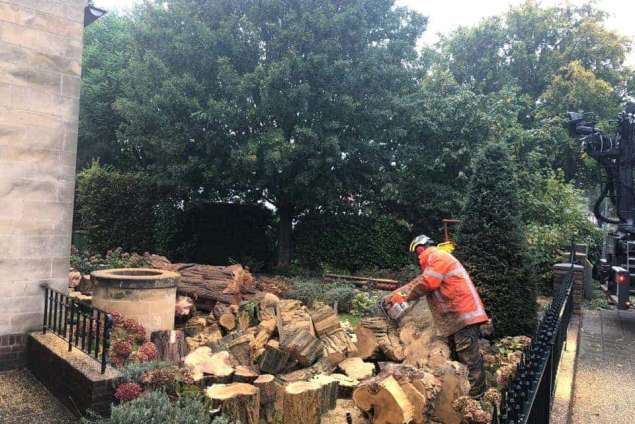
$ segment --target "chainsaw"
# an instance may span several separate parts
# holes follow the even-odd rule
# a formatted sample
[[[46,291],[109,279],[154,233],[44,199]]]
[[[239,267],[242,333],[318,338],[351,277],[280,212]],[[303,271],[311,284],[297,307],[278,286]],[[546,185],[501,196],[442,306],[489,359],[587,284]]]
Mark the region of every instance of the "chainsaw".
[[[399,321],[404,315],[411,307],[413,303],[406,301],[402,296],[398,296],[398,301],[393,303],[389,307],[386,303],[385,298],[380,299],[377,304],[377,307],[388,321]]]

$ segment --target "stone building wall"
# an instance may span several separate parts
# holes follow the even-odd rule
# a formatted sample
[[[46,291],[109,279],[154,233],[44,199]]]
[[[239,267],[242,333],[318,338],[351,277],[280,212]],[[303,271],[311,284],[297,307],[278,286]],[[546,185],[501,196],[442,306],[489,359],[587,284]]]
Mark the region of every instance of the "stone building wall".
[[[78,119],[85,0],[0,0],[0,341],[0,369],[20,365],[23,360],[23,347],[15,341],[25,341],[24,333],[42,326],[43,294],[39,284],[47,281],[52,287],[61,289],[67,286],[71,235]]]

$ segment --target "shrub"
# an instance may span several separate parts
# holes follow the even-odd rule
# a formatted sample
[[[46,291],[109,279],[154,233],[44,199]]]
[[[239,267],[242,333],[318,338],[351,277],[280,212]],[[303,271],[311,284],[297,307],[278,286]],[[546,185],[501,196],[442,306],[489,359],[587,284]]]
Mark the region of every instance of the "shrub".
[[[79,173],[77,179],[76,210],[76,226],[80,229],[87,231],[87,245],[91,251],[100,253],[119,245],[127,251],[142,251],[152,250],[153,243],[154,210],[160,196],[158,187],[153,179],[144,173],[119,171],[107,166],[101,166],[97,161]]]
[[[545,176],[521,174],[523,181],[523,188],[521,192],[522,215],[529,248],[529,255],[536,279],[538,288],[545,293],[551,293],[552,275],[552,268],[561,250],[568,250],[572,238],[578,243],[586,243],[589,247],[589,253],[592,258],[598,256],[601,245],[601,231],[588,218],[588,211],[584,194],[565,181],[561,175],[555,174],[549,174]]]
[[[147,392],[135,399],[112,407],[111,418],[83,418],[82,423],[109,424],[137,424],[162,423],[198,424],[211,422],[206,402],[197,398],[186,396],[178,398],[175,402],[171,402],[167,394],[161,391]]]
[[[351,313],[356,316],[361,317],[368,315],[374,311],[377,304],[382,295],[376,292],[361,292],[357,293],[352,301],[352,306]]]
[[[119,369],[122,376],[122,381],[126,382],[141,383],[141,379],[144,374],[149,371],[164,368],[172,366],[167,362],[157,361],[152,361],[144,363],[131,363]]]
[[[518,186],[514,173],[514,167],[506,145],[488,142],[478,154],[474,164],[474,173],[469,186],[467,201],[457,233],[457,243],[456,256],[462,261],[478,288],[493,323],[497,336],[528,334],[534,332],[536,315],[536,297],[535,282],[529,271],[530,263],[519,210]]]
[[[121,383],[117,388],[115,394],[115,398],[121,402],[126,402],[135,399],[142,393],[142,389],[140,385],[135,383]]]
[[[93,270],[119,268],[133,268],[148,267],[149,265],[142,256],[136,253],[131,253],[125,252],[120,247],[108,251],[105,256],[98,254],[91,254],[88,252],[80,252],[75,247],[71,247],[70,266],[84,274],[90,274]]]
[[[329,213],[313,213],[300,218],[294,232],[294,237],[296,257],[301,264],[310,268],[333,267],[354,272],[364,268],[372,268],[398,269],[408,264],[409,259],[407,249],[410,238],[410,230],[406,225],[390,217],[378,217],[348,213],[333,214]]]
[[[285,297],[299,300],[307,306],[311,306],[314,302],[319,302],[331,305],[336,301],[338,302],[338,311],[342,312],[346,312],[350,311],[352,300],[356,291],[354,285],[341,282],[325,283],[319,279],[301,278],[292,279],[293,289],[287,292]]]

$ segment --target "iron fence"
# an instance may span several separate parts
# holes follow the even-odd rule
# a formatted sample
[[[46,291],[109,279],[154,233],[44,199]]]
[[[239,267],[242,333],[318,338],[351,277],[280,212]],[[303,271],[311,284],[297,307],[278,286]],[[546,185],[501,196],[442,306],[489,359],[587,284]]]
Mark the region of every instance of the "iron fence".
[[[113,324],[112,316],[108,313],[80,300],[68,296],[59,291],[51,288],[47,285],[43,285],[44,293],[43,335],[50,331],[68,342],[68,352],[74,347],[84,352],[101,364],[101,373],[103,374],[109,361],[109,355],[111,332]]]
[[[562,350],[566,342],[567,329],[573,310],[573,298],[572,293],[574,276],[573,272],[575,261],[575,248],[572,244],[571,257],[571,267],[567,276],[557,291],[539,324],[530,344],[523,351],[522,358],[517,368],[515,375],[503,396],[501,404],[501,412],[495,411],[493,424],[548,424],[549,422],[557,372]]]

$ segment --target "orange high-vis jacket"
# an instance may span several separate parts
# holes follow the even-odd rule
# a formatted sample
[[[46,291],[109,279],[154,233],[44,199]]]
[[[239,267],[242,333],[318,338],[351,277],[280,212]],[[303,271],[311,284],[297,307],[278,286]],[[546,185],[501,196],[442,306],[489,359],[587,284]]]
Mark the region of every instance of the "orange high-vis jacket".
[[[419,263],[423,273],[421,277],[410,283],[411,287],[417,295],[421,296],[425,294],[429,303],[431,311],[440,334],[444,336],[449,336],[469,325],[483,323],[489,320],[480,297],[468,274],[460,262],[452,255],[436,247],[429,247],[419,254]]]

